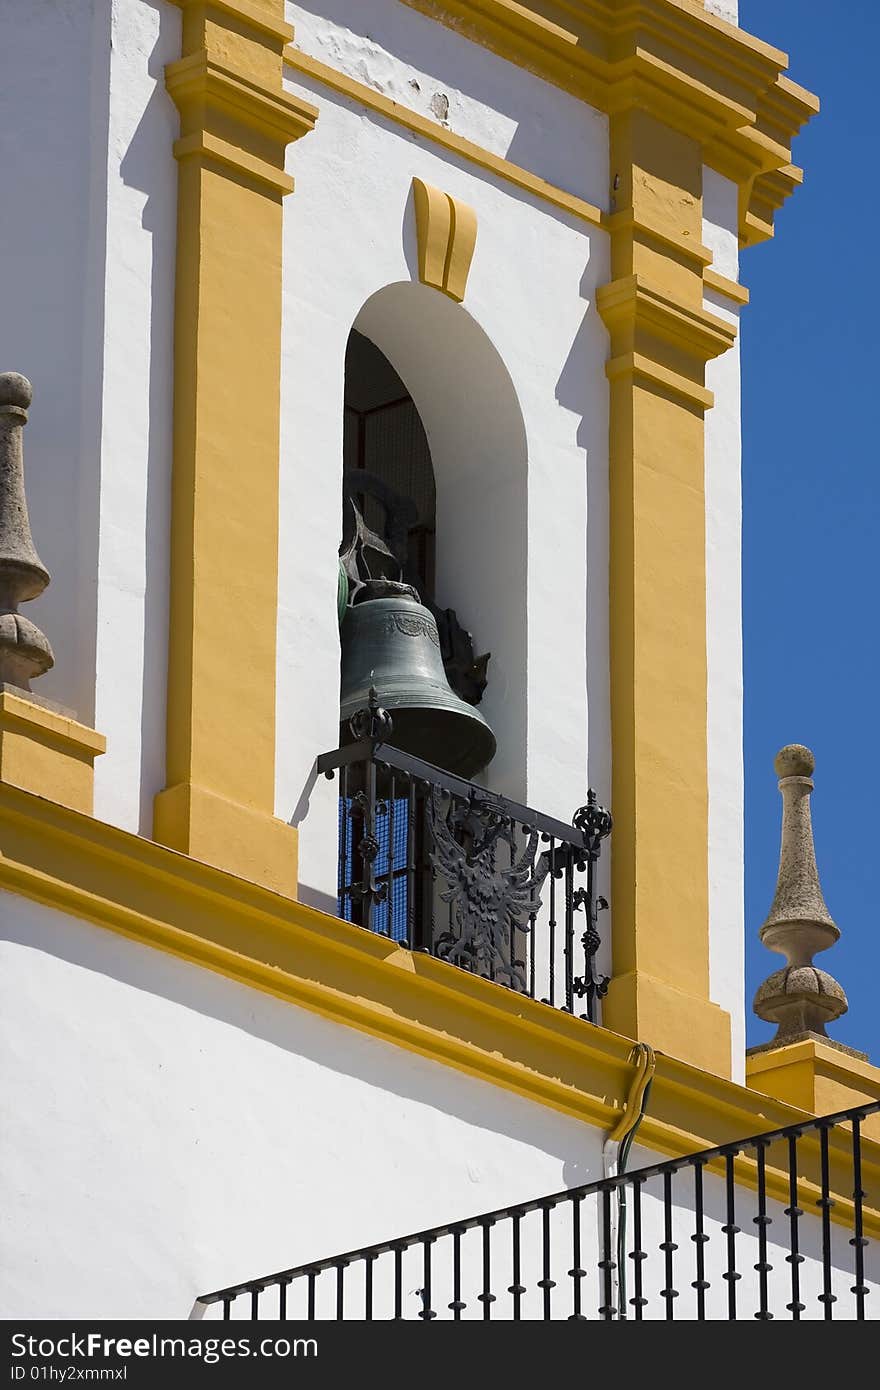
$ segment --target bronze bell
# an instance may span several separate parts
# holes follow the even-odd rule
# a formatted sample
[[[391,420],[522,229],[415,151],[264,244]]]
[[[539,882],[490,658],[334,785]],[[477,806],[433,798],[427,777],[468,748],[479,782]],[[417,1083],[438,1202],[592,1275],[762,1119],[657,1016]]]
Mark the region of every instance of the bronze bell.
[[[451,690],[443,664],[436,620],[411,586],[382,578],[363,584],[352,606],[347,608],[341,630],[342,656],[341,706],[342,739],[351,739],[347,721],[358,711],[368,707],[371,687],[375,687],[380,705],[392,715],[393,730],[387,741],[393,746],[467,779],[489,764],[496,751],[496,738],[483,716]]]

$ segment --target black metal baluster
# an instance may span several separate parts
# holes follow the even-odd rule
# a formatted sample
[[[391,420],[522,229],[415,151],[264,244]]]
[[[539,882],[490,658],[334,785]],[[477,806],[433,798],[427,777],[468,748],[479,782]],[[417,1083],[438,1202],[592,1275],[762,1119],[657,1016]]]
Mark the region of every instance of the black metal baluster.
[[[388,850],[387,848],[386,879],[387,934],[390,939],[394,939],[394,850],[395,828],[396,798],[396,777],[391,771],[390,780],[390,797],[388,801],[387,820]]]
[[[394,1275],[395,1287],[395,1305],[394,1320],[403,1320],[402,1301],[402,1261],[403,1251],[405,1247],[399,1245],[394,1247],[394,1255],[395,1271]]]
[[[542,1206],[542,1259],[543,1265],[542,1276],[537,1285],[543,1291],[543,1320],[551,1320],[551,1293],[556,1284],[551,1275],[551,1237],[550,1214],[554,1204],[545,1202]]]
[[[512,987],[517,968],[516,919],[511,914],[508,929],[508,940],[509,962],[512,974],[507,977],[506,983]],[[511,828],[511,839],[509,845],[509,868],[512,869],[515,863],[516,855],[517,823],[512,821]]]
[[[581,1281],[587,1273],[581,1266],[581,1204],[583,1200],[582,1194],[574,1194],[570,1200],[570,1204],[572,1227],[572,1267],[568,1272],[573,1282],[572,1291],[573,1309],[569,1320],[586,1320],[581,1310]]]
[[[529,940],[528,944],[529,962],[529,978],[528,993],[530,998],[535,999],[536,946],[537,920],[537,911],[532,911],[529,915],[528,921]]]
[[[369,1253],[365,1258],[364,1276],[365,1280],[365,1295],[364,1318],[367,1322],[373,1320],[373,1265],[378,1256],[374,1253]]]
[[[482,1231],[482,1260],[483,1282],[482,1292],[478,1295],[478,1299],[483,1305],[483,1320],[491,1320],[491,1305],[495,1300],[495,1296],[491,1291],[491,1255],[490,1232],[493,1223],[491,1219],[485,1218],[481,1221]]]
[[[674,1253],[678,1247],[673,1238],[672,1172],[667,1170],[663,1174],[664,1230],[664,1239],[659,1248],[665,1253],[665,1287],[661,1292],[661,1296],[666,1302],[666,1320],[674,1320],[674,1301],[679,1295],[674,1286]]]
[[[451,1232],[453,1239],[453,1300],[448,1306],[453,1313],[453,1320],[460,1321],[462,1312],[466,1306],[466,1302],[461,1299],[461,1237],[463,1233],[463,1227],[452,1227]]]
[[[705,1276],[705,1254],[704,1247],[709,1238],[704,1229],[703,1180],[703,1160],[697,1159],[694,1163],[694,1172],[695,1230],[691,1238],[696,1246],[696,1278],[692,1285],[696,1292],[697,1320],[705,1321],[705,1294],[710,1285]]]
[[[641,1189],[645,1179],[636,1176],[631,1183],[633,1199],[633,1249],[628,1257],[633,1261],[633,1281],[634,1295],[629,1301],[635,1309],[635,1320],[643,1320],[643,1310],[648,1301],[643,1294],[643,1283],[642,1266],[647,1257],[647,1252],[643,1249],[642,1240]]]
[[[818,1125],[820,1137],[821,1173],[821,1194],[818,1204],[822,1211],[821,1224],[823,1283],[823,1292],[817,1297],[824,1306],[824,1320],[833,1320],[833,1307],[836,1297],[833,1293],[832,1275],[831,1211],[835,1204],[830,1196],[829,1151],[828,1125],[820,1121]]]
[[[614,1188],[606,1185],[602,1190],[602,1258],[597,1264],[602,1273],[602,1285],[603,1301],[598,1310],[603,1320],[613,1320],[616,1311],[613,1299],[613,1272],[615,1265],[612,1253],[612,1232],[611,1207]]]
[[[407,823],[406,827],[407,837],[406,862],[406,911],[408,944],[413,948],[417,946],[415,918],[416,887],[415,838],[416,814],[415,781],[411,776],[408,783],[407,804]]]
[[[250,1314],[251,1320],[259,1320],[259,1300],[261,1291],[259,1286],[252,1286],[250,1291],[251,1293],[251,1310]]]
[[[564,948],[564,974],[565,1010],[573,1013],[574,953],[574,911],[573,852],[570,846],[567,848],[565,870],[565,925]]]
[[[521,1235],[520,1226],[523,1212],[514,1209],[511,1213],[512,1227],[512,1275],[513,1281],[508,1290],[513,1298],[513,1307],[512,1320],[521,1320],[521,1307],[522,1295],[526,1292],[526,1288],[521,1281]]]
[[[421,833],[420,877],[422,904],[422,930],[421,949],[435,955],[437,936],[435,926],[435,872],[431,862],[431,834],[429,820],[429,802],[433,793],[430,784],[424,783],[421,807],[422,828]]]
[[[419,1318],[423,1320],[433,1320],[438,1314],[431,1308],[431,1286],[432,1274],[431,1253],[434,1237],[425,1237],[422,1242],[423,1248],[423,1287],[421,1292],[422,1302],[422,1309],[419,1314]]]
[[[556,917],[556,844],[555,839],[551,837],[549,854],[550,872],[549,901],[549,920],[548,924],[549,938],[549,956],[548,960],[549,980],[549,997],[547,1002],[555,1006],[555,942],[557,922]]]
[[[279,1320],[286,1320],[287,1288],[290,1281],[287,1279],[280,1279],[278,1284],[279,1292]]]
[[[340,769],[340,798],[341,816],[340,835],[341,839],[339,876],[340,890],[340,914],[343,919],[354,920],[352,888],[354,873],[352,810],[349,792],[349,769],[347,764]]]
[[[340,1261],[336,1263],[337,1278],[336,1285],[336,1320],[344,1320],[344,1273],[347,1261]]]
[[[800,1301],[799,1268],[804,1258],[799,1251],[799,1219],[804,1214],[799,1205],[798,1182],[798,1164],[797,1143],[800,1133],[795,1132],[788,1135],[789,1196],[789,1204],[784,1213],[789,1217],[789,1254],[785,1257],[790,1266],[791,1301],[785,1306],[791,1314],[792,1320],[799,1321],[801,1312],[805,1311],[805,1305]]]
[[[309,1270],[307,1273],[307,1285],[308,1289],[307,1300],[307,1320],[311,1321],[315,1320],[315,1290],[317,1274],[317,1270]]]
[[[364,820],[364,835],[361,843],[363,851],[363,879],[366,892],[366,919],[365,924],[368,930],[374,930],[374,908],[376,892],[375,867],[375,856],[374,849],[377,849],[376,796],[376,763],[371,759],[367,765],[367,801]]]
[[[223,1297],[223,1307],[222,1320],[231,1320],[231,1311],[232,1299],[228,1297]]]
[[[865,1281],[864,1268],[864,1252],[869,1241],[864,1237],[863,1222],[863,1202],[866,1194],[862,1188],[862,1179],[860,1117],[856,1116],[852,1121],[852,1135],[854,1222],[854,1233],[850,1243],[855,1253],[855,1284],[850,1288],[856,1299],[856,1320],[865,1320],[865,1299],[870,1290]]]
[[[728,1320],[737,1320],[737,1311],[736,1284],[741,1276],[736,1269],[736,1237],[741,1231],[736,1223],[735,1208],[735,1180],[734,1161],[738,1151],[734,1150],[725,1154],[726,1202],[726,1222],[722,1229],[727,1241],[727,1268],[723,1276],[728,1286]]]
[[[767,1227],[773,1222],[766,1209],[766,1143],[760,1140],[756,1142],[758,1212],[752,1221],[758,1228],[758,1261],[754,1267],[759,1275],[759,1309],[755,1316],[758,1320],[772,1320],[773,1316],[768,1307],[768,1274],[773,1269],[767,1258]]]

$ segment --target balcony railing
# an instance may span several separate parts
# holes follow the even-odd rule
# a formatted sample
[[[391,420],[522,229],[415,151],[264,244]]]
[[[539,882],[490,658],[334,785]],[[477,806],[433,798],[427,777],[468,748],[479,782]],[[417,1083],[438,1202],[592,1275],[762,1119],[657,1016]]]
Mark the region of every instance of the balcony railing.
[[[880,1265],[877,1242],[865,1233],[880,1228],[880,1169],[863,1158],[862,1126],[867,1117],[880,1111],[878,1102],[504,1208],[334,1256],[204,1295],[198,1302],[200,1314],[218,1305],[224,1319],[391,1320],[771,1320],[874,1320],[880,1317]]]
[[[526,995],[596,1021],[596,1003],[607,987],[607,979],[596,972],[596,954],[601,944],[597,920],[606,903],[595,891],[595,868],[612,820],[591,791],[570,825],[516,803],[393,748],[369,734],[378,712],[367,710],[360,727],[368,736],[318,759],[318,771],[339,781],[338,914],[344,919]]]

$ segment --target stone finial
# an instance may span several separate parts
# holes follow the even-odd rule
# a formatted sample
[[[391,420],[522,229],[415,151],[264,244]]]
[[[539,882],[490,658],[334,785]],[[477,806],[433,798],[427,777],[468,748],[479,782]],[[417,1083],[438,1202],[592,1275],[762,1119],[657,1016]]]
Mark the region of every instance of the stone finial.
[[[780,860],[776,890],[770,912],[759,933],[763,945],[786,956],[786,966],[769,977],[757,991],[752,1008],[760,1018],[778,1025],[776,1036],[766,1046],[774,1048],[811,1036],[826,1037],[825,1024],[847,1012],[848,1004],[844,990],[830,975],[813,965],[814,954],[833,945],[841,935],[826,906],[819,881],[814,848],[809,799],[813,789],[814,756],[808,748],[795,744],[784,747],[777,755],[774,764],[783,801]]]
[[[5,683],[30,692],[30,678],[43,674],[55,664],[51,648],[43,633],[30,620],[18,614],[18,604],[38,596],[51,580],[36,551],[31,534],[24,485],[22,435],[32,397],[32,389],[28,380],[17,372],[0,373],[0,688]]]

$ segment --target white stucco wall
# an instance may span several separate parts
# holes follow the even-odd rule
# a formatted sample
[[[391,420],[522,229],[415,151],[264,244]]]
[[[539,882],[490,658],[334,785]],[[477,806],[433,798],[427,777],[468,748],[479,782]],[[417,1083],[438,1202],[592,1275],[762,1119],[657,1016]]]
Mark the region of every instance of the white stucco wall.
[[[733,24],[738,24],[738,0],[703,0],[706,11]]]
[[[173,328],[177,169],[171,148],[179,130],[178,114],[164,86],[164,65],[180,56],[180,9],[164,0],[114,0],[107,161],[106,247],[98,569],[95,725],[108,739],[108,751],[96,764],[95,815],[133,831],[152,834],[152,799],[164,784],[166,677],[167,671],[170,493],[172,453]]]
[[[743,1082],[745,1059],[743,752],[743,692],[741,587],[741,534],[742,530],[740,352],[739,338],[733,348],[707,365],[706,382],[716,401],[705,417],[708,708],[710,976],[711,998],[731,1014],[733,1078]],[[738,280],[737,188],[729,181],[706,167],[703,182],[703,241],[714,254],[713,267],[729,279]],[[729,298],[707,290],[704,307],[735,325],[739,324],[739,308]]]
[[[0,891],[0,1180],[4,1193],[0,1318],[185,1318],[200,1294],[351,1249],[594,1181],[602,1176],[601,1132],[497,1088],[50,909]],[[676,1318],[694,1317],[693,1173],[687,1168],[673,1180]],[[707,1300],[710,1317],[726,1317],[724,1183],[705,1176]],[[663,1316],[662,1183],[653,1178],[642,1193],[642,1242],[648,1317]],[[756,1194],[737,1188],[739,1316],[749,1321],[758,1306]],[[571,1299],[571,1210],[565,1202],[552,1213],[553,1316],[566,1316]],[[789,1287],[788,1220],[780,1203],[769,1202],[770,1305],[783,1320]],[[589,1197],[581,1212],[584,1311],[595,1319],[600,1297],[599,1198]],[[807,1209],[800,1221],[801,1283],[807,1318],[821,1315],[820,1231],[817,1217]],[[536,1213],[522,1222],[524,1317],[540,1317],[541,1217]],[[853,1253],[846,1230],[833,1226],[835,1317],[852,1317]],[[510,1317],[510,1229],[501,1225],[493,1235],[493,1318]],[[462,1242],[466,1318],[481,1316],[480,1233]],[[445,1247],[438,1246],[434,1262],[434,1305],[446,1317],[451,1270]],[[422,1269],[417,1249],[405,1269],[405,1316],[417,1316]],[[362,1276],[355,1268],[347,1276],[346,1317],[363,1315]],[[381,1315],[392,1288],[387,1260],[375,1270],[376,1313]],[[318,1316],[334,1316],[335,1275],[320,1285]],[[876,1242],[865,1252],[873,1302],[879,1293]],[[289,1316],[305,1313],[302,1285],[289,1292]],[[659,1157],[638,1147],[631,1157],[631,1170]],[[274,1316],[276,1292],[266,1293],[261,1316]],[[244,1298],[233,1315],[249,1317],[251,1300]]]
[[[6,1195],[0,1273],[0,1318],[186,1318],[198,1293],[405,1231],[590,1180],[600,1174],[599,1131],[462,1074],[46,908],[0,891],[0,1183]]]
[[[32,379],[35,398],[25,436],[26,481],[34,538],[54,581],[28,611],[53,643],[57,665],[40,683],[38,692],[67,706],[107,736],[108,752],[96,764],[95,814],[134,831],[150,829],[152,795],[162,786],[167,628],[168,480],[170,475],[173,282],[177,171],[170,146],[177,133],[177,116],[164,88],[163,64],[180,54],[180,10],[165,0],[34,0],[4,13],[0,65],[0,163],[4,172],[0,244],[6,269],[0,329],[0,362]]]
[[[278,706],[277,814],[302,822],[315,755],[336,745],[339,655],[334,606],[340,514],[344,350],[350,329],[366,302],[375,339],[409,387],[426,424],[438,485],[439,600],[456,607],[480,649],[493,651],[485,709],[503,745],[489,776],[491,784],[565,820],[583,802],[588,778],[607,799],[610,781],[607,618],[607,337],[594,308],[594,289],[609,277],[605,235],[288,68],[284,83],[321,108],[316,131],[288,152],[297,191],[285,204]],[[607,191],[607,131],[604,117],[419,14],[372,0],[318,0],[288,7],[300,47],[427,115],[438,92],[448,99],[448,124],[455,131],[599,203]],[[477,248],[463,308],[418,285],[411,184],[414,174],[470,204],[478,214]],[[336,885],[334,788],[322,785],[314,791],[301,834],[301,875],[306,896],[328,907]],[[410,315],[373,296],[388,285],[412,296]],[[502,443],[525,430],[520,459]],[[484,369],[469,378],[466,363],[479,360]],[[498,410],[503,395],[515,398],[513,409]],[[486,386],[496,371],[500,395]]]

